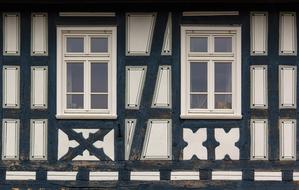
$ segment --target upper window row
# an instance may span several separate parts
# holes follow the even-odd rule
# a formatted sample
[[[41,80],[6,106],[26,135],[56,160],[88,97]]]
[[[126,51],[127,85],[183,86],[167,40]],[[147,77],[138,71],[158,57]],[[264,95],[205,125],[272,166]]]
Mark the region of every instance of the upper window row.
[[[66,40],[66,50],[65,48],[66,53],[108,53],[108,36],[77,36],[73,35],[75,36],[69,36],[65,38]]]
[[[207,53],[231,53],[233,52],[232,41],[232,36],[221,36],[209,35],[197,36],[195,35],[189,38],[190,42],[190,53],[203,53],[204,55]]]

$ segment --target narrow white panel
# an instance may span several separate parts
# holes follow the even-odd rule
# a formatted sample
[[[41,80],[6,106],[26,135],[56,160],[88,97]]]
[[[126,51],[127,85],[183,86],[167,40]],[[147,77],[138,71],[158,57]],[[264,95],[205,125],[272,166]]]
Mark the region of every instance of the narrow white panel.
[[[280,109],[289,108],[296,108],[297,90],[297,68],[296,66],[292,66],[280,65],[279,68],[279,105]]]
[[[19,158],[19,139],[20,123],[18,119],[3,119],[2,134],[2,159],[5,160],[18,160]]]
[[[268,159],[268,124],[267,120],[263,119],[252,119],[251,122],[251,159],[254,160],[264,160]]]
[[[130,150],[131,152],[131,147],[133,140],[134,136],[135,128],[137,121],[136,119],[126,119],[125,122],[125,159],[128,160],[129,160]]]
[[[3,36],[3,54],[6,55],[20,55],[20,13],[3,13],[3,25],[4,29]]]
[[[59,12],[59,16],[64,17],[114,17],[116,16],[115,12]]]
[[[268,107],[268,92],[267,94],[268,89],[267,84],[267,66],[265,65],[254,65],[250,67],[251,69],[251,108],[258,109],[267,109]]]
[[[31,108],[34,109],[45,109],[47,108],[48,96],[48,67],[46,66],[34,66],[32,67],[31,68]]]
[[[200,180],[200,175],[199,171],[171,171],[171,180]]]
[[[67,171],[48,171],[47,174],[47,180],[53,180],[62,181],[66,180],[67,181],[71,181],[76,180],[76,176],[78,172],[72,171],[73,172]]]
[[[171,55],[172,53],[172,16],[170,12],[168,18],[168,19],[165,32],[164,35],[163,46],[162,50],[161,55]]]
[[[20,106],[20,67],[18,66],[3,66],[3,108],[19,108]]]
[[[239,11],[186,11],[181,15],[186,16],[235,16],[239,15]]]
[[[30,159],[33,160],[46,160],[47,158],[47,120],[45,119],[33,119],[31,120],[30,133]]]
[[[142,97],[142,93],[144,85],[147,67],[145,66],[129,66],[127,67],[126,68],[126,108],[129,109],[139,109],[141,97]]]
[[[281,119],[280,122],[280,159],[283,160],[295,160],[296,158],[296,120],[286,119]]]
[[[279,51],[279,55],[297,55],[297,37],[296,18],[296,13],[294,12],[281,12],[280,15],[280,35],[279,46],[280,50]]]
[[[171,132],[172,134],[171,127],[171,121],[169,120],[165,120],[161,119],[163,120],[149,120],[147,126],[145,138],[143,146],[142,155],[141,159],[144,160],[171,160],[171,153],[172,141]]]
[[[118,180],[118,172],[90,172],[89,175],[89,180],[92,181],[113,181]]]
[[[171,108],[171,66],[159,66],[158,74],[156,83],[155,88],[154,96],[153,98],[152,107],[163,108]]]
[[[36,172],[30,171],[6,171],[6,180],[36,180]]]
[[[151,181],[155,181],[160,180],[160,172],[156,171],[158,172],[152,171],[131,171],[130,176],[130,180]]]
[[[293,172],[293,181],[299,181],[299,172]]]
[[[126,50],[126,54],[129,55],[137,56],[144,55],[149,55],[151,50],[151,46],[154,29],[155,25],[156,13],[127,13],[126,18],[127,16],[126,22],[127,20],[127,34],[126,41],[127,45]]]
[[[254,174],[254,180],[257,181],[282,181],[282,173],[280,172],[259,172],[255,171]]]
[[[251,15],[251,55],[267,55],[268,47],[267,48],[268,44],[268,13],[266,12],[252,12]]]
[[[242,180],[242,171],[212,171],[212,180]]]
[[[35,56],[48,55],[48,17],[47,13],[32,13],[31,18],[32,16],[32,20],[31,37],[31,55]]]

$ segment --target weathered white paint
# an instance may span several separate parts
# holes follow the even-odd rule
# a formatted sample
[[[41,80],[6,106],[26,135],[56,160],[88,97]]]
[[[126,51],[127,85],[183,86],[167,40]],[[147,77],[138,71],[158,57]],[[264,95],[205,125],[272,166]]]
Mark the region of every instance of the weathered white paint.
[[[64,181],[72,181],[76,180],[76,177],[78,172],[74,171],[48,171],[47,174],[47,180]]]
[[[126,54],[130,56],[131,55],[135,56],[146,55],[150,55],[152,40],[153,35],[155,26],[156,14],[157,13],[127,13],[126,16],[126,25],[127,29],[126,44]]]
[[[47,158],[48,133],[47,130],[47,119],[31,119],[30,124],[30,159],[33,160],[46,160]]]
[[[297,68],[296,66],[284,65],[279,65],[279,107],[280,109],[289,108],[296,108],[297,90]]]
[[[172,14],[170,13],[169,12],[168,19],[165,32],[164,34],[164,38],[163,43],[161,55],[171,55],[172,53]]]
[[[135,129],[137,121],[136,119],[126,119],[125,122],[125,159],[128,160],[129,160],[130,153],[131,149],[131,146],[133,141]]]
[[[282,173],[280,172],[276,172],[270,171],[272,172],[260,171],[255,171],[254,174],[254,180],[257,181],[282,181]]]
[[[4,67],[3,65],[3,108],[19,108],[20,106],[20,66],[9,66],[5,65]]]
[[[251,55],[267,55],[268,51],[268,13],[266,12],[251,12]]]
[[[36,172],[32,171],[6,171],[6,178],[4,179],[9,180],[36,180]]]
[[[14,13],[10,12],[12,13],[3,13],[3,28],[4,26],[3,35],[3,55],[20,55],[20,13]]]
[[[40,56],[44,55],[48,55],[48,14],[46,13],[32,13],[31,16],[31,55],[36,56],[34,55]]]
[[[212,171],[212,180],[242,180],[242,171]]]
[[[89,180],[92,181],[114,181],[118,180],[118,172],[110,171],[112,172],[108,171],[93,171],[95,172],[90,172],[89,175]]]
[[[47,108],[48,100],[48,67],[46,66],[32,66],[31,69],[31,108],[34,109],[45,109]]]
[[[152,105],[152,107],[165,108],[170,108],[171,106],[171,98],[172,94],[171,87],[172,89],[171,83],[171,66],[159,66],[156,84],[155,86],[155,90]]]
[[[253,65],[250,67],[251,75],[251,108],[258,109],[267,109],[268,107],[268,99],[267,74],[267,66],[265,65]]]
[[[2,159],[5,160],[18,160],[19,158],[19,150],[20,122],[18,119],[3,119],[2,124]]]
[[[171,120],[161,119],[162,120],[156,119],[152,119],[148,121],[143,147],[143,148],[141,156],[141,159],[146,160],[171,160],[172,151],[172,131]]]
[[[202,128],[198,129],[194,134],[191,129],[185,128],[183,130],[183,138],[186,143],[188,143],[188,144],[183,150],[183,160],[190,160],[193,156],[193,155],[197,156],[198,159],[207,160],[207,149],[203,144],[207,139],[207,130],[206,128]]]
[[[254,160],[264,160],[268,159],[268,121],[265,119],[253,119],[252,118],[250,127],[251,129],[251,159]]]
[[[129,109],[139,109],[141,99],[144,85],[147,68],[146,66],[127,66],[126,69],[126,108]]]
[[[130,174],[130,180],[147,181],[156,181],[160,180],[160,172],[156,171],[131,171]]]
[[[239,128],[234,128],[230,129],[230,131],[226,133],[224,129],[222,128],[216,128],[215,131],[215,140],[221,144],[215,148],[215,158],[216,160],[220,160],[224,159],[227,154],[232,160],[239,160],[240,154],[239,148],[234,145],[239,141],[239,136],[240,136],[239,132]]]
[[[200,180],[200,175],[199,171],[171,171],[171,175],[170,180]]]
[[[280,159],[283,160],[295,160],[296,158],[296,120],[292,119],[282,119],[279,121],[280,123],[279,127],[280,131]]]
[[[297,39],[296,12],[281,12],[280,15],[280,21],[279,46],[279,55],[297,55]]]

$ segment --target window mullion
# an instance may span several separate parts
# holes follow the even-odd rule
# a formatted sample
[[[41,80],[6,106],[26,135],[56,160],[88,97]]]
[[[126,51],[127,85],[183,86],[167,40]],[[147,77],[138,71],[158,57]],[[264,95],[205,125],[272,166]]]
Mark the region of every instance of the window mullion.
[[[89,110],[90,108],[90,64],[88,60],[85,60],[84,65],[84,109],[85,109]]]
[[[208,90],[209,98],[209,104],[208,108],[209,110],[213,110],[214,108],[214,76],[215,78],[214,69],[214,63],[213,61],[209,61],[208,72],[209,77],[208,78],[209,92]]]

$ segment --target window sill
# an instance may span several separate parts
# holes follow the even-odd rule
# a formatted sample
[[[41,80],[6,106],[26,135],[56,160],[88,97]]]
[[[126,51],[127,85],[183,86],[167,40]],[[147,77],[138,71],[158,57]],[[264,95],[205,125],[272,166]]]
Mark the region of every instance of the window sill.
[[[103,114],[57,114],[56,117],[58,119],[117,119],[117,115]]]
[[[242,115],[238,114],[181,114],[180,117],[182,119],[242,119]]]

